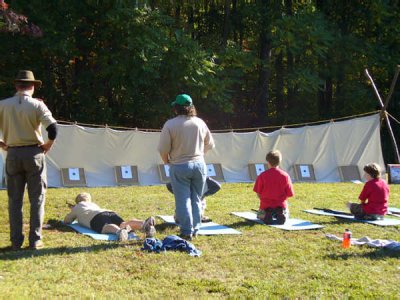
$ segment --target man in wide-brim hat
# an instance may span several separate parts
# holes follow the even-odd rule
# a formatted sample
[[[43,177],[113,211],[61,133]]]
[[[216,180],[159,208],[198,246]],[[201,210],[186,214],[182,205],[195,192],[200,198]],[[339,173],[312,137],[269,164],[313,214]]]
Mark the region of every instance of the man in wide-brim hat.
[[[4,140],[0,140],[0,147],[7,152],[6,165],[7,187],[9,202],[9,214],[11,249],[20,250],[24,241],[22,212],[24,191],[27,184],[31,208],[30,214],[29,247],[37,250],[44,247],[42,240],[42,227],[44,216],[45,194],[47,185],[45,155],[51,148],[57,135],[57,124],[50,111],[43,102],[32,97],[36,87],[40,87],[43,82],[35,79],[33,72],[28,70],[20,70],[14,82],[17,93],[12,97],[0,101],[0,127]],[[44,142],[41,131],[41,124],[45,127],[48,133],[48,141]]]
[[[42,81],[38,80],[36,80],[32,71],[28,70],[20,70],[15,80],[13,81],[17,84],[18,83],[33,83],[36,88],[40,88],[42,84]]]

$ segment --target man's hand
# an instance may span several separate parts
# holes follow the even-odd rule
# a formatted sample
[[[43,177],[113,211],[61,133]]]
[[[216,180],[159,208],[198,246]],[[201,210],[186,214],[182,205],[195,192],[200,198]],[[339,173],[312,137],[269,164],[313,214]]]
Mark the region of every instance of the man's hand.
[[[43,149],[45,155],[48,151],[50,151],[51,148],[54,142],[54,140],[48,140],[47,142],[39,146]]]
[[[0,142],[0,146],[3,150],[7,151],[8,149],[8,145],[5,144],[4,141],[1,140]]]
[[[164,164],[169,164],[169,154],[167,153],[160,153],[161,159],[163,160]]]

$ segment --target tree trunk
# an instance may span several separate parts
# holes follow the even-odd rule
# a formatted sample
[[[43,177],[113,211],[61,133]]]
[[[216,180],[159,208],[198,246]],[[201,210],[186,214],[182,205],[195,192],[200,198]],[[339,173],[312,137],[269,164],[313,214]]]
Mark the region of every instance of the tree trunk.
[[[222,37],[222,46],[221,44],[223,51],[226,47],[228,38],[230,30],[230,10],[231,0],[225,0],[224,7],[224,19]]]
[[[289,46],[289,45],[286,46],[287,52],[287,75],[292,74],[293,72],[294,60],[293,55]],[[287,107],[289,108],[293,108],[294,102],[294,88],[287,83],[286,82],[287,90]],[[291,17],[293,16],[293,11],[292,0],[286,0],[285,2],[286,14]]]
[[[265,125],[265,120],[267,116],[267,107],[269,96],[269,85],[270,75],[269,64],[271,56],[271,42],[265,29],[260,34],[259,42],[260,40],[260,54],[259,77],[256,96],[256,105],[257,125],[260,126]]]
[[[175,23],[178,28],[180,27],[181,10],[181,6],[182,6],[181,0],[179,0],[176,2],[175,13]]]
[[[194,26],[194,5],[193,0],[191,0],[189,1],[188,10],[188,29],[190,33],[192,39],[195,39]]]
[[[231,11],[233,26],[232,25],[233,35],[233,39],[235,43],[238,43],[238,39],[237,28],[236,28],[238,24],[237,15],[237,0],[232,0],[232,11]]]
[[[283,56],[281,51],[277,56],[275,60],[276,83],[276,87],[275,91],[276,97],[276,106],[278,121],[281,123],[286,121],[286,111],[285,107],[284,90],[284,81]]]

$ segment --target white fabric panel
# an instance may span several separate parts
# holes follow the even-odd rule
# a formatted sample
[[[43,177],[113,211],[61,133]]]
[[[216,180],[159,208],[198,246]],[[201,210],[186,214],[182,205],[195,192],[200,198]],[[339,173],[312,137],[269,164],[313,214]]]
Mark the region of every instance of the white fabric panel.
[[[88,186],[112,186],[116,185],[114,167],[120,165],[134,165],[138,166],[138,171],[139,183],[147,185],[160,183],[157,170],[157,164],[162,163],[156,150],[158,145],[159,133],[153,133],[134,131],[118,131],[108,128],[95,129],[91,128],[86,128],[75,125],[59,125],[59,135],[53,149],[49,153],[47,159],[51,162],[48,166],[48,180],[49,186],[61,186],[60,174],[58,170],[62,168],[77,167],[84,168]],[[50,171],[51,167],[55,167],[57,170]]]
[[[363,165],[370,162],[377,162],[384,170],[384,164],[380,141],[380,126],[379,113],[371,116],[319,125],[291,129],[285,127],[268,134],[257,131],[246,133],[212,133],[217,147],[206,154],[206,163],[221,163],[226,182],[249,182],[248,163],[263,163],[267,152],[274,149],[279,149],[284,157],[281,166],[294,179],[293,164],[313,164],[317,181],[324,182],[335,182],[340,180],[337,167],[341,165],[358,165],[361,173]],[[88,128],[75,125],[59,125],[59,134],[57,140],[52,149],[47,156],[48,176],[48,184],[52,187],[62,187],[60,169],[65,168],[77,167],[84,168],[88,187],[103,186],[116,186],[114,167],[118,165],[134,165],[138,166],[139,184],[144,185],[161,184],[158,174],[157,165],[162,163],[157,150],[160,132],[119,131],[108,128]],[[0,166],[4,163],[4,152],[0,160]]]
[[[251,155],[254,151],[254,145],[257,136],[257,132],[245,133],[239,134],[230,132],[228,133],[214,133],[213,137],[215,141],[215,148],[207,153],[205,158],[207,163],[219,163],[222,165],[225,181],[230,182],[242,182],[251,181],[248,172],[248,165]],[[264,157],[261,161],[265,161],[265,154]]]
[[[380,140],[380,116],[378,114],[373,116],[350,120],[345,122],[337,122],[333,124],[333,141],[339,141],[335,143],[335,152],[337,156],[337,161],[338,165],[358,165],[362,177],[363,171],[363,166],[368,163],[375,161],[385,170],[381,149]]]

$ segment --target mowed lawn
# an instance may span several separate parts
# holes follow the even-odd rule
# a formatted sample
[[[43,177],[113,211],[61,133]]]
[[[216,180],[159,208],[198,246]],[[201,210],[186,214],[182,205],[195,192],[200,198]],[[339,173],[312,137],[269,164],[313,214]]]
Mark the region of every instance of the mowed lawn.
[[[44,230],[45,249],[37,251],[26,250],[17,252],[4,250],[9,245],[9,232],[6,190],[0,192],[0,297],[6,299],[67,297],[76,298],[156,298],[262,298],[266,297],[313,298],[398,298],[400,275],[399,253],[362,246],[353,246],[349,249],[342,249],[340,243],[325,238],[326,233],[341,235],[346,228],[350,228],[356,238],[367,236],[376,239],[389,239],[400,241],[400,227],[382,227],[366,224],[349,222],[330,217],[307,214],[301,210],[316,207],[344,209],[344,203],[349,200],[356,200],[363,185],[350,183],[316,184],[295,183],[294,187],[296,195],[290,202],[291,216],[324,225],[323,230],[297,231],[284,231],[264,225],[253,224],[229,214],[233,211],[247,211],[258,208],[258,200],[252,190],[252,184],[223,184],[221,191],[208,199],[207,215],[215,222],[229,226],[241,231],[242,235],[199,236],[192,243],[204,253],[196,258],[182,252],[150,253],[140,251],[143,241],[120,243],[98,241],[76,233],[59,222],[69,210],[65,201],[73,201],[75,194],[85,190],[91,193],[95,202],[111,210],[115,210],[126,219],[132,217],[145,218],[151,215],[172,215],[174,208],[173,196],[162,186],[73,189],[48,189],[45,222],[53,226]],[[178,228],[167,226],[157,219],[158,239],[178,233]],[[390,206],[400,207],[400,186],[391,184]],[[26,233],[28,229],[29,203],[25,201],[25,213]]]

